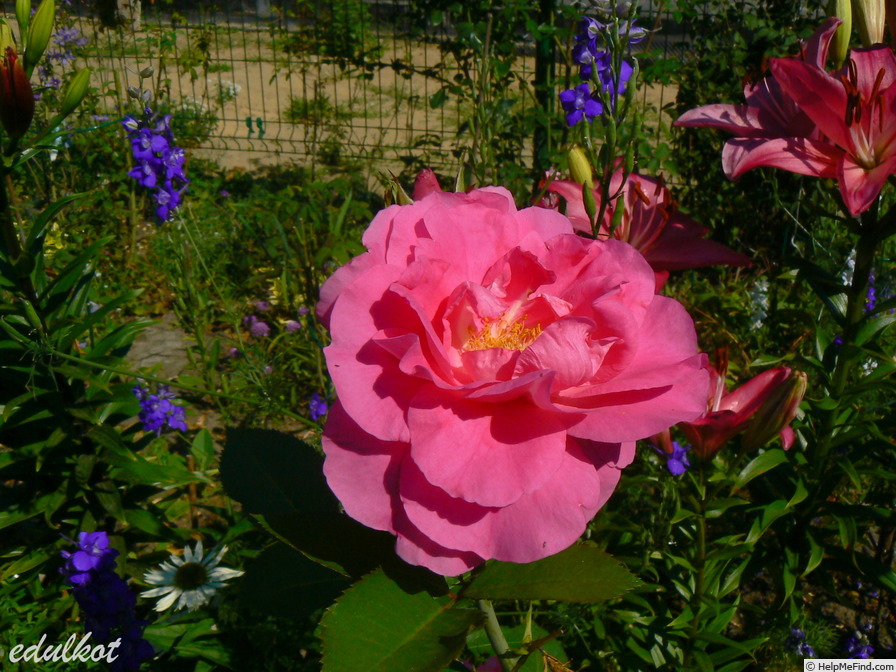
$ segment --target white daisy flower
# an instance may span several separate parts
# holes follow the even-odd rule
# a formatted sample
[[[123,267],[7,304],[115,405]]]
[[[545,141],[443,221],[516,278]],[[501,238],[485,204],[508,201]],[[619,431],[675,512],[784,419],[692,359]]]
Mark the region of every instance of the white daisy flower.
[[[219,588],[223,587],[226,581],[243,575],[243,571],[218,566],[221,559],[227,550],[227,545],[223,546],[215,553],[210,553],[204,558],[202,540],[196,542],[194,550],[186,546],[183,555],[171,555],[170,561],[162,562],[159,567],[145,573],[144,580],[148,583],[159,587],[142,592],[141,597],[161,597],[153,609],[163,611],[174,605],[176,610],[186,608],[191,612],[209,602]]]

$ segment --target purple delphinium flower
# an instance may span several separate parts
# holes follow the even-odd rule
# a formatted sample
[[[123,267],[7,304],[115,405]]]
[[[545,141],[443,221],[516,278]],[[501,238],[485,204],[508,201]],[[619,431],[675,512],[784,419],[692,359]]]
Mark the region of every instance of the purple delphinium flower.
[[[267,312],[271,310],[271,305],[269,301],[264,300],[260,300],[255,303],[255,308],[260,312]]]
[[[673,440],[672,445],[673,450],[672,454],[667,457],[667,468],[673,475],[678,476],[686,472],[690,465],[687,453],[692,447],[688,445],[683,446]]]
[[[159,435],[165,426],[182,431],[187,431],[185,420],[185,409],[172,403],[176,396],[166,385],[159,386],[157,394],[153,394],[140,383],[132,389],[142,408],[137,418],[143,423],[143,431],[154,432]]]
[[[91,571],[100,569],[104,562],[108,562],[110,553],[108,536],[104,531],[89,533],[83,531],[79,533],[78,550],[73,552],[61,551],[62,557],[67,561],[63,570],[67,579],[72,585],[82,585],[91,579]],[[113,550],[113,559],[118,552]]]
[[[299,331],[302,327],[301,323],[295,320],[287,320],[285,323],[285,328],[287,332],[293,333]]]
[[[184,171],[185,163],[185,154],[183,149],[176,146],[170,126],[171,115],[158,116],[148,106],[141,117],[126,116],[122,123],[128,134],[136,165],[128,174],[144,187],[155,190],[156,214],[160,223],[167,221],[182,203],[184,191],[189,183]]]
[[[849,637],[844,646],[844,654],[846,658],[853,659],[868,659],[874,653],[874,648],[869,644],[864,643],[859,639],[855,637]]]
[[[613,109],[615,109],[617,97],[624,92],[633,72],[632,64],[623,59],[617,60],[618,66],[614,67],[614,60],[612,51],[619,48],[619,42],[625,42],[621,46],[626,49],[644,39],[646,31],[636,25],[634,19],[628,19],[628,8],[621,14],[614,13],[621,8],[608,6],[604,12],[608,22],[585,16],[581,20],[575,38],[576,44],[572,51],[573,60],[581,66],[579,73],[582,80],[597,85],[610,94]],[[613,31],[618,34],[618,38],[614,37]]]
[[[584,81],[589,81],[592,79],[593,69],[596,64],[599,68],[605,62],[608,54],[604,51],[598,49],[593,41],[583,41],[576,44],[573,48],[572,55],[575,62],[579,64],[579,69],[580,78]]]
[[[866,303],[865,314],[873,314],[877,303],[877,293],[875,283],[875,273],[873,269],[869,274],[868,285],[866,296]]]
[[[588,123],[603,112],[603,106],[591,96],[588,83],[582,83],[574,88],[561,92],[559,96],[563,109],[567,113],[566,118],[567,124],[571,127],[585,119]]]
[[[250,332],[253,337],[259,338],[263,338],[267,337],[270,333],[270,327],[265,321],[257,320],[251,324]]]
[[[77,551],[61,551],[65,563],[60,571],[72,588],[72,593],[83,612],[85,629],[97,643],[106,644],[118,641],[118,647],[114,649],[116,656],[109,665],[113,672],[135,672],[147,660],[154,656],[153,648],[143,637],[143,631],[148,622],[138,620],[135,615],[136,597],[130,590],[125,580],[116,573],[116,558],[119,553],[116,549],[111,548],[107,533],[102,531],[92,533],[80,532]]]
[[[314,392],[309,400],[309,407],[311,419],[316,421],[328,413],[328,405],[326,401],[322,399],[318,393]]]
[[[297,309],[297,313],[299,317],[305,316],[309,314],[310,310],[307,306],[301,306]]]
[[[807,642],[805,633],[800,628],[791,628],[791,633],[785,642],[785,647],[789,650],[798,655],[805,657],[813,658],[817,657],[816,653],[809,643]]]

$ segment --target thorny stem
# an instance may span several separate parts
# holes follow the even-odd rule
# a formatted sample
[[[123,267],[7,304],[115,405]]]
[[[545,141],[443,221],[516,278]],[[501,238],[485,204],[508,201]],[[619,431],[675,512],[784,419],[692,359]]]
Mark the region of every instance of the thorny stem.
[[[491,601],[483,599],[477,601],[477,605],[486,616],[485,627],[486,633],[491,645],[497,656],[503,672],[512,672],[517,660],[516,658],[506,657],[509,647],[499,624]]]

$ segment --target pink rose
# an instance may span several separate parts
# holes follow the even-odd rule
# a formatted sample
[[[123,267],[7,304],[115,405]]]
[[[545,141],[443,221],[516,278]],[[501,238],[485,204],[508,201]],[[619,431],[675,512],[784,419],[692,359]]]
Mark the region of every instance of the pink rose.
[[[323,286],[317,312],[333,337],[325,353],[338,398],[330,412],[323,439],[326,478],[350,516],[371,527],[397,534],[397,552],[404,560],[446,575],[457,575],[490,558],[523,563],[557,553],[575,542],[615,488],[622,468],[634,458],[634,442],[704,413],[709,390],[705,355],[698,354],[693,322],[679,302],[654,294],[654,274],[645,259],[630,245],[615,240],[595,241],[575,235],[569,218],[541,207],[517,210],[509,191],[485,187],[467,194],[434,192],[412,205],[393,205],[378,214],[362,238],[368,251],[337,271]]]

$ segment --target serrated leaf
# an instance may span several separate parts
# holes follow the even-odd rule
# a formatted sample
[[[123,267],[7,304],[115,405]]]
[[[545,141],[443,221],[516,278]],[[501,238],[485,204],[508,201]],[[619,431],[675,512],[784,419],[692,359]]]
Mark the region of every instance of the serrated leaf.
[[[225,489],[230,496],[243,504],[245,510],[267,516],[272,515],[339,512],[338,502],[327,485],[322,470],[322,460],[312,447],[282,432],[259,429],[231,429],[228,432],[221,460],[221,479]]]
[[[454,608],[447,598],[435,599],[423,592],[413,594],[405,592],[381,570],[376,570],[353,585],[324,616],[321,622],[323,647],[322,672],[358,672],[360,663],[364,672],[439,672],[459,654],[469,631],[483,621],[484,615],[478,610]]]
[[[241,582],[240,596],[242,604],[266,613],[291,618],[301,618],[329,605],[350,586],[350,581],[340,574],[310,560],[300,553],[282,543],[267,549],[253,562],[249,565]]]
[[[490,561],[462,592],[463,597],[477,599],[510,600],[539,600],[543,599],[573,602],[597,602],[616,598],[639,585],[640,581],[615,559],[592,544],[582,543],[571,547],[555,555],[527,564]]]
[[[312,447],[288,435],[270,430],[250,429],[229,429],[221,461],[221,478],[228,494],[242,503],[246,511],[263,515],[270,526],[282,539],[312,559],[349,576],[358,577],[379,566],[385,567],[389,576],[407,586],[424,587],[433,594],[443,594],[448,591],[444,579],[423,568],[409,565],[399,558],[394,551],[395,538],[390,534],[368,528],[342,513],[337,499],[329,488],[323,475],[323,460]]]

